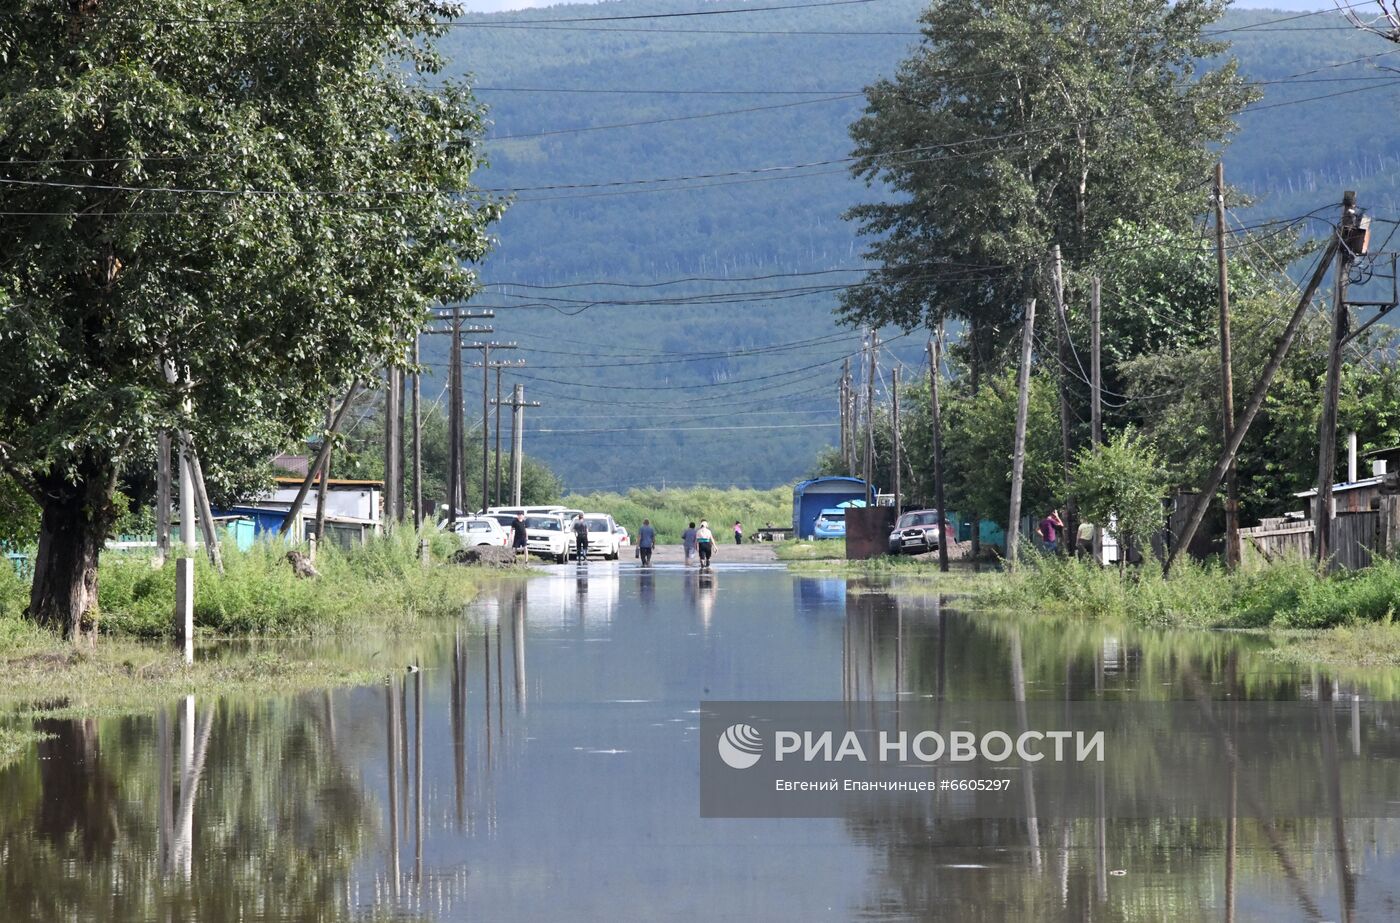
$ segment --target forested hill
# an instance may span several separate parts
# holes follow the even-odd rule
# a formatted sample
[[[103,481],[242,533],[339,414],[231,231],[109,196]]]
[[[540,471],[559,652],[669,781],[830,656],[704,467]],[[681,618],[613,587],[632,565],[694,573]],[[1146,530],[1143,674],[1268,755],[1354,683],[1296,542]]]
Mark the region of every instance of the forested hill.
[[[917,40],[917,1],[891,0],[735,15],[596,21],[650,12],[702,9],[697,0],[622,0],[467,17],[443,40],[455,73],[470,73],[490,111],[489,169],[479,175],[483,186],[513,190],[515,203],[496,230],[501,243],[481,272],[489,286],[475,305],[497,309],[495,340],[516,341],[529,368],[508,374],[545,406],[527,413],[527,450],[552,464],[572,489],[611,488],[639,483],[773,485],[805,473],[816,450],[835,439],[835,394],[841,360],[859,341],[831,315],[839,287],[859,278],[860,244],[840,213],[873,194],[847,172],[848,125],[861,110],[860,89],[890,72]],[[1400,57],[1371,57],[1397,48],[1353,30],[1336,16],[1239,10],[1218,27],[1265,98],[1241,117],[1241,133],[1225,155],[1230,182],[1256,199],[1250,218],[1299,215],[1336,200],[1344,183],[1376,210],[1395,210],[1400,152],[1400,74],[1378,68]],[[918,334],[894,340],[882,363],[919,361]]]

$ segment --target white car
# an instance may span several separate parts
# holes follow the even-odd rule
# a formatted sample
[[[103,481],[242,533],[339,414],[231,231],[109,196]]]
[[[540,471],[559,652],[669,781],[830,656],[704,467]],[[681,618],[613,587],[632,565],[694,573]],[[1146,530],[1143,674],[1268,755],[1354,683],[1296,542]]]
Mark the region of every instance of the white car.
[[[459,519],[455,525],[455,531],[464,546],[471,547],[487,545],[498,546],[509,546],[509,534],[496,519],[488,517],[471,517],[466,519]]]
[[[590,557],[599,556],[608,560],[617,560],[620,556],[620,541],[617,533],[617,524],[608,513],[586,513],[583,518],[588,527],[588,553]]]
[[[530,554],[549,558],[558,563],[565,563],[573,549],[574,544],[572,534],[563,517],[555,512],[526,516],[527,542],[527,549]]]

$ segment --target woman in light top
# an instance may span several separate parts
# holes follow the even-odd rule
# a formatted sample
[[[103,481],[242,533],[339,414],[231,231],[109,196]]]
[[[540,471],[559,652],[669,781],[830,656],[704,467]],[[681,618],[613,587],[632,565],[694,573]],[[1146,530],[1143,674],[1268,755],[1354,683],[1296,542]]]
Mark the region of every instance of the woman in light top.
[[[714,546],[714,536],[708,525],[708,521],[702,520],[695,536],[697,548],[699,553],[700,565],[702,569],[709,568]]]

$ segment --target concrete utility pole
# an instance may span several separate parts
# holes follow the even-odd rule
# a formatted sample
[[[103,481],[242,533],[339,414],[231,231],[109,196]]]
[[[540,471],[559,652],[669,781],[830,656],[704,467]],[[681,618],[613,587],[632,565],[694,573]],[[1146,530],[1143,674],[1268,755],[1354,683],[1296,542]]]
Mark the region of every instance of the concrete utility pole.
[[[927,347],[930,365],[930,397],[934,474],[934,502],[940,518],[940,524],[944,522],[945,512],[945,493],[943,471],[941,413],[939,386],[942,331],[941,324],[937,340],[930,338]],[[948,559],[945,533],[940,539],[939,550],[939,565],[941,571],[948,572]],[[975,533],[981,526],[974,517],[973,528]]]
[[[1064,501],[1065,521],[1063,532],[1067,537],[1066,545],[1069,552],[1073,553],[1078,527],[1077,503],[1072,490],[1073,451],[1072,434],[1072,411],[1068,378],[1072,362],[1077,362],[1071,346],[1064,286],[1063,266],[1060,247],[1056,243],[1051,252],[1052,284],[1056,315],[1056,334],[1059,369],[1059,394],[1063,473],[1067,493]]]
[[[1164,567],[1164,574],[1168,572],[1183,549],[1188,547],[1211,501],[1261,406],[1274,377],[1287,354],[1317,290],[1320,286],[1339,247],[1339,236],[1334,234],[1303,291],[1294,312],[1277,341],[1273,352],[1240,415],[1220,458],[1206,480],[1191,507],[1183,530]],[[1355,192],[1346,191],[1342,208],[1344,217],[1355,208]]]
[[[1228,267],[1225,244],[1225,192],[1223,162],[1218,162],[1215,168],[1214,190],[1215,231],[1218,280],[1222,399],[1222,423],[1223,441],[1228,442],[1234,426],[1234,404],[1229,302]],[[1234,570],[1239,566],[1241,554],[1238,512],[1238,480],[1235,460],[1231,459],[1226,475],[1225,523],[1226,527],[1225,551],[1227,568]]]
[[[1101,446],[1103,442],[1102,417],[1101,330],[1101,281],[1097,275],[1091,278],[1090,295],[1091,359],[1091,438],[1094,446]],[[1093,532],[1092,551],[1095,562],[1102,562],[1102,528],[1096,523]]]
[[[1006,560],[1012,568],[1017,564],[1020,533],[1021,503],[1025,457],[1025,446],[1036,300],[1033,296],[1027,298],[1024,313],[1020,368],[1018,378],[1018,398],[1012,461],[1012,476],[1008,527],[1006,531]]]
[[[540,407],[541,403],[537,401],[526,401],[524,397],[524,384],[515,384],[510,405],[513,409],[511,439],[512,443],[511,454],[511,505],[521,506],[522,498],[523,448],[524,421],[523,412],[526,407]]]
[[[490,507],[489,453],[490,445],[489,439],[490,389],[489,377],[492,364],[490,354],[492,350],[511,350],[519,348],[516,343],[483,342],[475,342],[470,344],[463,344],[466,349],[479,350],[482,354],[482,361],[479,365],[482,369],[482,442],[481,465],[481,507],[482,513]]]
[[[1359,215],[1355,206],[1354,194],[1349,194],[1349,198],[1344,200],[1336,255],[1334,309],[1319,438],[1319,462],[1317,495],[1314,510],[1314,555],[1319,564],[1327,561],[1331,552],[1331,522],[1334,516],[1333,493],[1336,465],[1337,419],[1343,351],[1349,327],[1347,296],[1349,268],[1355,256],[1349,236],[1352,229],[1358,226]]]
[[[896,520],[901,509],[902,487],[901,481],[902,453],[900,430],[899,377],[899,366],[894,366],[891,371],[892,379],[891,389],[892,411],[892,487]]]
[[[421,529],[424,520],[422,474],[422,425],[421,406],[420,335],[415,333],[412,356],[414,367],[412,378],[411,408],[412,444],[413,513],[415,530]]]

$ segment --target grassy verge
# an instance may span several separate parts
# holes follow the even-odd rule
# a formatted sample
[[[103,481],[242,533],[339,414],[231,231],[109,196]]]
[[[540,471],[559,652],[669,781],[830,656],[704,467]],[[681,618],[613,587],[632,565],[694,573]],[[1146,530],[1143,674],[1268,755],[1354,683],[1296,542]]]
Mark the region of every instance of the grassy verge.
[[[1179,563],[1167,579],[1154,561],[1129,571],[1126,575],[1076,559],[1038,558],[1000,581],[986,584],[978,599],[986,605],[1090,617],[1127,617],[1139,623],[1176,627],[1225,628],[1322,629],[1346,625],[1389,624],[1400,604],[1400,562],[1383,560],[1364,570],[1324,575],[1305,563],[1280,563],[1232,575],[1216,564]]]
[[[845,539],[833,539],[811,540],[802,539],[785,541],[772,545],[778,560],[790,562],[820,560],[845,560]]]
[[[608,512],[634,536],[643,519],[650,519],[661,543],[677,543],[688,522],[706,519],[720,541],[730,541],[732,524],[737,520],[743,524],[747,535],[771,522],[779,526],[790,525],[792,518],[792,492],[790,486],[761,490],[738,488],[723,489],[696,487],[680,489],[634,488],[625,494],[613,493],[576,494],[565,497],[562,503],[588,511]]]

